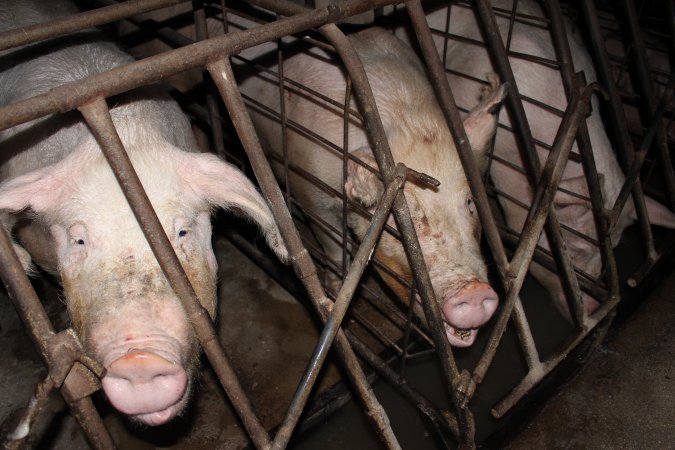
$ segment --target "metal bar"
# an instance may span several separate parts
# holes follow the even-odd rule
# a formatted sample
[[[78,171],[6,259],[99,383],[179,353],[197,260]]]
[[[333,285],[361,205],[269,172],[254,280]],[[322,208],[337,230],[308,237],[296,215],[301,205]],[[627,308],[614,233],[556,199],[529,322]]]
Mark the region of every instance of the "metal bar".
[[[581,5],[591,39],[592,46],[595,57],[596,67],[600,80],[609,93],[609,107],[610,119],[615,131],[615,136],[618,147],[617,155],[621,166],[624,170],[630,165],[634,156],[634,151],[628,131],[626,121],[617,87],[613,81],[606,51],[602,45],[603,41],[596,10],[592,0],[582,0]],[[654,259],[656,255],[653,236],[648,219],[643,192],[639,178],[633,186],[632,192],[639,225],[647,253],[647,258]],[[613,228],[615,224],[611,223],[608,227]]]
[[[84,356],[82,349],[74,334],[68,331],[56,334],[41,303],[28,279],[14,250],[10,239],[4,227],[0,227],[0,277],[4,282],[10,298],[30,335],[48,366],[49,376],[55,386],[61,388],[61,392],[72,413],[83,430],[90,444],[96,449],[113,449],[114,445],[98,414],[95,410],[88,396],[99,388],[97,380],[82,373],[90,370],[84,366],[73,362],[79,360],[87,363],[98,376],[103,376],[104,371],[99,365]]]
[[[610,291],[609,295],[613,297],[618,295],[618,274],[608,224],[613,222],[607,220],[607,213],[590,140],[587,124],[584,120],[579,126],[577,141],[583,169],[589,192],[597,237],[600,243],[601,258]],[[563,84],[568,99],[576,86],[574,72],[573,61],[565,27],[565,23],[558,0],[549,0],[545,3],[550,20],[552,40],[561,63],[561,73]],[[575,275],[572,285],[563,282],[563,286],[572,296],[572,303],[577,323],[582,326],[587,326],[587,318],[580,300],[579,283]]]
[[[210,64],[207,67],[220,91],[252,166],[263,193],[268,200],[269,204],[289,252],[298,277],[303,283],[314,306],[324,321],[328,321],[329,311],[333,303],[327,298],[316,273],[316,269],[296,230],[270,166],[263,152],[238,88],[229,61],[221,60]],[[367,380],[343,332],[339,331],[335,340],[337,351],[346,369],[347,374],[368,411],[368,415],[374,422],[379,433],[390,448],[399,447],[384,410],[374,396]]]
[[[143,59],[115,69],[57,87],[46,93],[0,108],[0,129],[5,129],[52,113],[69,111],[94,100],[99,97],[109,97],[196,67],[206,65],[209,61],[237,53],[247,48],[284,36],[341,19],[392,2],[385,0],[347,0],[337,7],[333,6],[280,20],[265,26],[231,33]]]
[[[199,340],[232,404],[257,448],[269,448],[270,443],[269,436],[256,415],[230,364],[218,339],[216,329],[207,312],[202,306],[183,269],[130,161],[112,121],[105,99],[100,98],[79,108],[110,165],[129,204],[163,272],[182,304]]]
[[[652,117],[655,109],[654,100],[654,93],[645,44],[638,22],[634,2],[627,0],[619,0],[619,5],[623,13],[627,33],[623,33],[624,37],[630,37],[631,69],[633,75],[631,79],[638,95],[641,105],[640,114],[645,127],[649,126],[649,121]],[[657,138],[655,143],[659,160],[665,180],[665,190],[671,209],[675,209],[675,175],[666,143],[665,128],[664,124],[660,121],[657,130]]]
[[[475,6],[485,39],[498,71],[503,80],[509,84],[510,94],[507,99],[515,129],[520,140],[525,158],[524,164],[533,187],[540,178],[540,161],[533,143],[531,132],[526,118],[513,73],[490,5],[487,0],[476,0]],[[554,210],[550,209],[548,219],[545,223],[547,238],[557,265],[570,281],[574,276],[574,269],[560,233],[560,225]],[[474,379],[481,381],[496,351],[497,345],[507,321],[502,316],[510,312],[516,299],[516,295],[508,295],[500,314],[499,322],[501,326],[493,328],[493,332],[487,350],[483,355],[480,362],[474,371]],[[518,277],[525,275],[516,271],[512,261],[510,266],[511,276]],[[531,241],[538,241],[539,233],[534,236],[523,232],[522,236]],[[536,207],[533,202],[530,209],[529,216],[536,214]],[[521,266],[519,270],[526,270],[527,266]]]
[[[403,246],[419,292],[426,317],[452,401],[457,413],[461,431],[460,445],[471,446],[474,438],[474,427],[473,418],[454,388],[459,379],[459,372],[450,346],[445,333],[440,308],[435,295],[403,191],[399,193],[394,203],[393,213],[401,235]],[[334,25],[327,25],[321,28],[321,32],[335,47],[344,63],[355,89],[355,96],[361,107],[366,127],[370,132],[373,153],[377,162],[385,183],[389,183],[394,175],[393,159],[366,74],[355,52],[342,32]]]
[[[137,0],[104,7],[74,15],[42,23],[6,31],[0,33],[0,51],[38,41],[61,36],[81,30],[101,25],[122,19],[134,15],[182,3],[189,0]]]
[[[7,435],[3,444],[3,448],[9,450],[18,450],[24,447],[26,439],[29,435],[33,422],[44,407],[49,396],[54,388],[54,384],[51,378],[48,376],[36,386],[35,392],[31,398],[27,407],[17,425],[12,432]]]
[[[350,331],[345,331],[346,335],[355,352],[383,378],[387,381],[422,412],[426,416],[440,429],[449,429],[456,439],[459,435],[459,428],[457,423],[453,416],[444,411],[440,411],[431,401],[414,389],[412,387],[403,376],[398,375],[387,363],[363,343]]]
[[[539,205],[532,209],[535,213],[528,216],[521,235],[529,237],[521,240],[510,263],[515,276],[504,307],[505,311],[498,318],[493,329],[493,336],[501,337],[506,328],[507,320],[511,312],[508,308],[512,308],[525,278],[526,270],[530,263],[537,244],[537,237],[541,232],[552,207],[552,200],[561,177],[567,157],[576,135],[578,125],[584,118],[593,87],[587,87],[580,96],[576,91],[570,100],[568,109],[555,138],[553,149],[547,159],[533,198],[533,205]],[[493,349],[489,349],[484,352],[473,374],[484,376],[494,355],[487,352]]]
[[[345,315],[365,269],[376,246],[386,220],[389,215],[394,199],[403,185],[406,175],[405,166],[399,164],[396,176],[388,186],[378,202],[373,218],[361,243],[340,289],[330,315],[326,322],[310,362],[283,421],[275,436],[272,449],[280,449],[286,446],[296,425],[320,370],[328,354],[329,349]]]

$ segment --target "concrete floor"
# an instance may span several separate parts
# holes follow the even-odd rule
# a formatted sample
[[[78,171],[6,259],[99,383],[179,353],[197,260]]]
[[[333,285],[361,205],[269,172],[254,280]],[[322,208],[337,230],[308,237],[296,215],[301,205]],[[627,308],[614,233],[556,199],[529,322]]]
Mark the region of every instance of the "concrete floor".
[[[675,274],[672,274],[656,289],[651,296],[627,322],[611,333],[608,340],[592,355],[584,368],[560,393],[549,401],[536,419],[508,448],[512,450],[539,449],[675,449]]]

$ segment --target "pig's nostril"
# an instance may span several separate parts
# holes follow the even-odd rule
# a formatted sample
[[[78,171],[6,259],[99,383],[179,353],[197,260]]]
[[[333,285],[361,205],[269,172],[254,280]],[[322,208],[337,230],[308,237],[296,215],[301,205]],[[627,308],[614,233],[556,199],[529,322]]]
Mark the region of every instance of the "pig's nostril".
[[[480,327],[487,322],[496,310],[498,303],[498,298],[495,292],[487,283],[476,281],[466,285],[462,290],[446,300],[443,306],[443,311],[446,321],[455,328],[462,329],[472,329]]]
[[[132,415],[145,414],[158,412],[175,405],[181,401],[187,389],[187,374],[181,365],[167,360],[153,353],[140,351],[133,351],[114,361],[108,368],[108,372],[102,381],[103,387],[111,403],[118,409],[124,413]]]

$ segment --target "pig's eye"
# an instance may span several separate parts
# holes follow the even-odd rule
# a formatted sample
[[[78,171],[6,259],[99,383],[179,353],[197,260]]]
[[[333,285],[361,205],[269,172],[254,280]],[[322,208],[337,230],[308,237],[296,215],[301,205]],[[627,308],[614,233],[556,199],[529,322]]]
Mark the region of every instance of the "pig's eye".
[[[76,223],[70,227],[69,232],[70,245],[75,246],[85,246],[87,242],[87,236],[86,227],[81,223]]]
[[[477,209],[473,198],[471,197],[470,196],[467,200],[467,208],[472,216],[477,216]]]
[[[188,234],[188,230],[186,229],[181,229],[180,231],[179,229],[178,236],[180,237],[184,237]]]

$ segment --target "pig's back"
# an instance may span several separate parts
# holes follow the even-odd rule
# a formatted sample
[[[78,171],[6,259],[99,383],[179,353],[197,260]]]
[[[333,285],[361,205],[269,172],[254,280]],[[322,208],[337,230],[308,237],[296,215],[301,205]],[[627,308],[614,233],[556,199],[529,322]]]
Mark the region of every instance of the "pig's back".
[[[96,30],[87,30],[70,35],[10,50],[0,53],[0,93],[0,106],[5,106],[47,92],[53,88],[97,74],[133,62],[133,58],[123,52]],[[58,162],[86,139],[92,139],[91,134],[77,111],[64,114],[53,115],[0,132],[0,181]],[[155,141],[167,141],[186,151],[190,151],[196,148],[187,120],[178,107],[156,88],[146,88],[114,100],[115,107],[111,113],[125,146],[139,132],[155,137]],[[14,0],[0,1],[0,31],[40,23],[79,12],[70,2],[60,0],[45,2]],[[133,122],[140,117],[144,118],[142,125]]]

